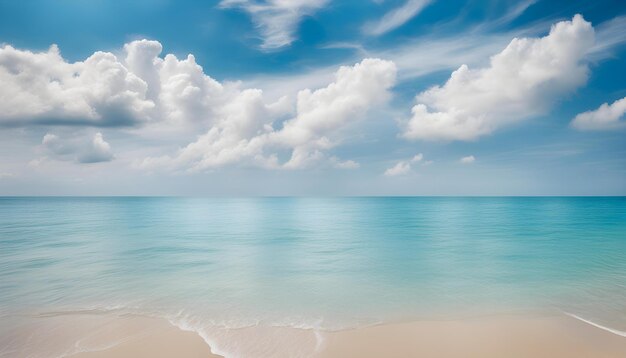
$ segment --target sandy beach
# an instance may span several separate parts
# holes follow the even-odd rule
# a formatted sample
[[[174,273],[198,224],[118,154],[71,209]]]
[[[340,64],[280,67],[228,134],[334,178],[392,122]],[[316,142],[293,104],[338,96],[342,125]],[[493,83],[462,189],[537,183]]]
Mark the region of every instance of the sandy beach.
[[[353,357],[495,357],[624,357],[626,353],[626,338],[605,331],[570,317],[569,316],[540,318],[498,317],[459,321],[424,321],[378,326],[329,334],[327,340],[325,349],[315,356],[328,358]]]
[[[246,356],[263,357],[282,357],[293,356],[293,351],[283,350],[280,346],[270,347],[273,343],[283,341],[290,344],[301,342],[301,356],[324,358],[357,357],[367,358],[390,357],[566,357],[624,357],[626,353],[626,338],[568,316],[564,315],[547,317],[498,316],[459,320],[436,320],[386,324],[336,332],[316,332],[312,330],[289,328],[254,327],[232,330],[220,338],[230,340],[226,346],[236,346],[239,339],[248,344],[256,338],[257,348],[248,349]],[[71,358],[190,357],[218,357],[200,335],[194,332],[182,330],[161,319],[137,316],[121,316],[113,319],[97,317],[95,324],[85,324],[87,317],[83,314],[77,322],[68,326],[66,331],[58,328],[50,334],[55,338],[64,337],[67,342],[71,335],[88,328],[93,330],[88,336],[88,342],[84,336],[79,341],[84,350],[64,355]]]
[[[79,358],[138,357],[164,358],[171,357],[206,358],[221,356],[212,354],[210,348],[200,336],[193,332],[182,330],[161,319],[133,316],[124,317],[109,325],[92,338],[104,342],[113,342],[110,347],[104,349],[68,355],[68,357]]]

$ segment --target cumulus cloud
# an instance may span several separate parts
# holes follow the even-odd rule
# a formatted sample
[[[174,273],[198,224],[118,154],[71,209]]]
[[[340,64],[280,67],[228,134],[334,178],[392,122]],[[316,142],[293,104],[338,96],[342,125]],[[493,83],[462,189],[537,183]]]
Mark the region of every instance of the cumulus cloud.
[[[158,41],[140,40],[124,45],[123,58],[119,58],[112,53],[96,52],[84,61],[69,63],[62,58],[58,48],[54,45],[47,51],[38,53],[16,49],[8,45],[0,47],[0,125],[22,126],[42,124],[48,125],[107,126],[136,126],[149,124],[154,127],[159,126],[172,130],[199,123],[209,124],[228,106],[241,95],[236,85],[227,86],[207,76],[192,54],[181,60],[170,53],[161,59],[162,46]]]
[[[397,176],[407,174],[412,170],[412,164],[418,163],[422,161],[424,157],[422,153],[418,153],[409,160],[403,160],[399,161],[392,167],[387,169],[384,173],[385,176]],[[427,161],[422,163],[424,165],[430,165],[433,161]]]
[[[392,167],[387,169],[384,173],[385,176],[397,176],[406,174],[410,172],[411,168],[410,164],[406,161],[401,161],[397,163]]]
[[[80,163],[94,163],[111,161],[114,157],[109,143],[105,141],[102,134],[98,132],[90,140],[78,139],[63,139],[55,134],[47,133],[42,140],[42,146],[48,155],[55,159],[65,161],[74,161]],[[32,164],[38,164],[41,160],[38,160]]]
[[[352,66],[343,66],[337,71],[334,82],[323,88],[313,91],[306,89],[299,92],[297,96],[297,112],[295,117],[285,122],[282,129],[271,134],[270,141],[293,149],[292,156],[285,166],[297,168],[304,165],[321,150],[327,149],[335,145],[335,141],[331,138],[334,132],[352,122],[359,120],[368,109],[385,103],[389,97],[388,90],[394,85],[396,77],[396,68],[394,63],[378,59],[366,59]]]
[[[55,45],[49,51],[37,53],[15,49],[8,45],[0,48],[0,79],[7,80],[0,83],[0,124],[19,126],[50,124],[93,126],[129,125],[142,128],[137,133],[146,137],[150,133],[171,135],[182,128],[207,131],[193,142],[183,148],[173,157],[165,156],[147,158],[138,166],[148,168],[171,168],[175,170],[204,170],[240,162],[268,168],[303,168],[323,159],[329,160],[333,166],[344,169],[358,167],[356,162],[328,158],[326,152],[341,142],[343,129],[367,115],[367,111],[386,102],[396,78],[395,63],[378,59],[366,59],[352,66],[340,67],[331,83],[321,88],[300,90],[294,98],[282,97],[268,104],[260,89],[242,89],[238,83],[224,84],[207,75],[192,54],[181,60],[170,53],[161,58],[162,46],[158,41],[140,40],[126,44],[119,58],[111,53],[97,52],[84,61],[71,63],[64,60]],[[51,134],[44,141],[44,145],[56,158],[67,159],[79,151],[73,140],[69,143]],[[100,137],[90,144],[91,151],[77,158],[78,162],[95,162],[111,159],[109,145]]]
[[[575,15],[571,21],[563,21],[553,25],[548,35],[541,38],[514,38],[503,51],[493,56],[488,67],[480,69],[471,69],[465,65],[453,72],[449,80],[442,86],[435,86],[417,95],[416,99],[417,103],[412,109],[412,117],[403,124],[404,130],[402,136],[408,139],[439,140],[473,140],[490,133],[503,126],[526,118],[546,113],[555,101],[586,83],[588,76],[588,68],[585,56],[594,45],[594,31],[590,23],[584,20],[581,15]]]
[[[433,0],[407,0],[404,4],[386,13],[379,21],[367,24],[365,27],[365,32],[371,35],[380,35],[393,30],[401,26],[411,19],[418,15],[426,6],[433,2]]]
[[[327,4],[330,0],[222,0],[219,5],[223,8],[240,8],[249,14],[261,34],[262,40],[261,48],[269,50],[279,48],[290,45],[295,39],[295,34],[303,17],[314,13]]]
[[[460,163],[465,164],[469,164],[474,163],[476,159],[475,158],[473,155],[469,155],[469,156],[462,157],[459,161]]]
[[[150,169],[168,168],[174,170],[188,169],[199,170],[214,168],[247,160],[261,167],[273,168],[277,166],[277,158],[273,156],[264,156],[262,150],[267,141],[267,135],[273,131],[271,124],[273,119],[279,117],[286,112],[283,100],[269,105],[263,102],[261,90],[244,90],[226,106],[220,112],[219,118],[211,128],[194,142],[181,149],[175,157],[164,156],[146,158],[139,166],[143,168]]]
[[[19,125],[26,123],[91,125],[101,126],[120,125],[147,120],[149,111],[154,107],[154,103],[146,98],[147,87],[146,83],[130,71],[111,53],[97,52],[81,62],[69,63],[62,58],[57,46],[51,46],[48,51],[35,53],[16,49],[9,45],[0,46],[0,124]]]
[[[626,125],[626,121],[623,120],[626,113],[626,96],[624,98],[617,100],[611,104],[605,103],[595,110],[584,112],[579,114],[572,120],[571,125],[577,129],[582,130],[608,130],[620,128],[624,128]]]
[[[272,104],[264,104],[261,90],[247,90],[242,92],[225,107],[214,125],[194,142],[183,148],[173,157],[146,158],[139,167],[150,168],[167,167],[176,170],[184,169],[203,170],[237,162],[248,162],[262,167],[296,169],[305,167],[325,157],[324,152],[333,147],[340,142],[342,129],[363,117],[369,109],[386,102],[389,96],[388,90],[394,85],[396,76],[396,67],[392,62],[376,59],[366,59],[352,66],[343,66],[336,72],[334,81],[327,86],[316,90],[305,89],[297,93],[295,115],[277,124],[278,119],[289,112],[290,107],[284,98]],[[291,151],[289,159],[282,163],[278,159],[279,150]],[[344,163],[343,167],[355,165]]]
[[[91,141],[91,145],[87,147],[85,151],[79,155],[79,162],[84,163],[92,163],[111,161],[114,157],[110,147],[109,143],[105,141],[101,133],[96,133]]]

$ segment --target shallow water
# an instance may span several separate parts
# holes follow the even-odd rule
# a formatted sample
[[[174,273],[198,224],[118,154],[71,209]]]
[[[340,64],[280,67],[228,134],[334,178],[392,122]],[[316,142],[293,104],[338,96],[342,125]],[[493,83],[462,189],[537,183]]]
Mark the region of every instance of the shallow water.
[[[469,315],[520,312],[566,312],[617,330],[626,330],[626,198],[423,198],[254,198],[228,199],[204,198],[0,198],[0,334],[51,315],[78,312],[128,312],[165,317],[179,325],[202,332],[208,341],[220,327],[279,326],[325,329],[338,329],[380,322],[438,317],[464,317]]]

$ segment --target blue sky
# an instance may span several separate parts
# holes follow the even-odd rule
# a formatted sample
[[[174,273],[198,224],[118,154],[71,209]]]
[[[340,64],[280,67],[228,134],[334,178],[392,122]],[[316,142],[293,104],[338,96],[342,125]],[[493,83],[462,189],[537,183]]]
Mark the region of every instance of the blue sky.
[[[73,0],[20,2],[0,0],[0,195],[583,195],[626,195],[626,5],[621,1],[455,1],[402,0],[356,1],[311,0],[135,1]]]

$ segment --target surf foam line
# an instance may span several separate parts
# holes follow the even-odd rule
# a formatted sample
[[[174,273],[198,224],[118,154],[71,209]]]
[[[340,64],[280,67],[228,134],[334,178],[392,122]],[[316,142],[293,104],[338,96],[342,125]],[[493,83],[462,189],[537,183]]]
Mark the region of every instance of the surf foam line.
[[[208,346],[212,354],[214,354],[228,358],[238,358],[254,356],[255,352],[249,348],[249,336],[231,336],[230,333],[237,332],[242,330],[258,328],[262,330],[252,334],[254,335],[253,340],[256,339],[260,342],[266,342],[274,336],[270,331],[276,329],[286,329],[301,333],[305,333],[308,337],[298,337],[306,339],[311,337],[315,340],[311,347],[307,348],[303,348],[298,345],[292,345],[288,343],[283,352],[281,349],[281,341],[275,341],[274,343],[281,352],[280,356],[298,357],[299,358],[310,357],[322,351],[326,346],[326,339],[324,335],[324,331],[314,328],[300,328],[292,326],[273,325],[263,326],[258,323],[257,324],[234,327],[229,327],[218,325],[208,325],[184,319],[183,318],[166,318],[169,323],[178,328],[184,331],[192,332],[201,337]],[[275,356],[275,352],[266,352],[260,356]]]
[[[626,337],[626,332],[618,330],[598,324],[589,320],[583,318],[574,314],[566,312],[563,312],[567,315],[571,317],[598,328],[614,334],[622,337]]]
[[[183,331],[191,332],[197,334],[205,343],[209,348],[210,352],[215,355],[218,355],[224,357],[230,357],[229,352],[224,351],[217,348],[218,346],[217,342],[213,340],[205,333],[203,329],[197,327],[182,320],[174,320],[170,318],[165,319],[173,326]]]

